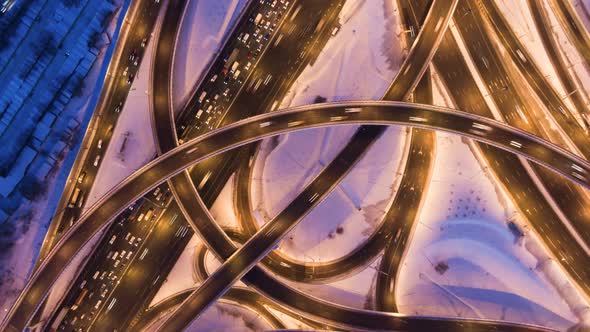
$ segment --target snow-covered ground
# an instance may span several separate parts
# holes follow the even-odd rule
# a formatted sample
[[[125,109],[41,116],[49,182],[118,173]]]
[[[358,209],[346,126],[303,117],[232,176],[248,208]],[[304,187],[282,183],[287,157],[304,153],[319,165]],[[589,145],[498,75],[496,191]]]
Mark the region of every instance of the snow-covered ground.
[[[10,268],[1,272],[0,293],[0,320],[2,320],[13,302],[24,285],[33,266],[50,222],[57,207],[61,194],[61,190],[69,174],[70,169],[76,157],[76,153],[69,153],[60,166],[58,173],[54,177],[47,180],[48,194],[35,202],[24,204],[15,214],[14,220],[10,222],[20,227],[23,232],[11,249],[1,253],[2,265]],[[119,35],[118,30],[129,5],[129,1],[117,2],[121,7],[105,30],[112,43],[103,45],[97,58],[84,81],[84,87],[80,96],[73,97],[66,107],[65,114],[72,114],[80,123],[87,124],[98,99],[109,62],[115,47]],[[77,151],[82,140],[80,140],[70,151]]]
[[[195,270],[195,258],[197,250],[202,243],[197,235],[194,235],[188,243],[185,249],[172,269],[150,304],[151,306],[174,294],[189,288],[197,286],[199,281],[196,277]]]
[[[333,192],[309,214],[289,235],[280,245],[281,252],[301,260],[312,259],[317,262],[336,258],[351,251],[366,239],[381,219],[382,215],[395,190],[399,167],[405,158],[406,130],[393,126],[382,136]],[[344,24],[338,34],[330,40],[314,64],[305,68],[280,107],[296,106],[312,103],[318,95],[332,101],[362,99],[380,99],[391,82],[400,62],[401,49],[382,44],[384,40],[397,39],[397,35],[386,29],[386,23],[395,26],[393,7],[387,16],[383,14],[384,3],[377,1],[348,1],[343,9],[341,19]],[[260,223],[267,221],[278,214],[334,157],[349,140],[356,128],[349,126],[307,130],[281,136],[264,142],[255,164],[252,188],[252,203]]]
[[[150,72],[154,49],[156,44],[150,39],[145,51],[144,57],[141,63],[125,103],[122,109],[114,129],[112,139],[100,163],[100,167],[91,190],[83,208],[87,209],[112,188],[142,166],[153,159],[156,154],[155,139],[153,133],[151,111],[149,103],[149,96]],[[122,144],[125,139],[127,144],[121,153]]]
[[[502,13],[507,19],[511,28],[532,57],[539,69],[562,98],[571,111],[575,110],[572,102],[560,81],[555,70],[550,61],[536,27],[529,8],[526,1],[495,0]],[[559,42],[561,42],[562,50],[570,60],[572,65],[576,64],[580,65],[580,54],[567,42],[564,32],[547,4],[545,9],[549,9],[548,14],[552,24],[550,28],[557,34]],[[579,65],[576,69],[583,74],[578,77],[581,86],[584,90],[583,95],[587,96],[590,85],[590,80],[586,69]],[[550,123],[554,123],[553,117],[546,117]],[[557,125],[554,124],[550,127],[559,132]],[[579,121],[581,121],[580,115],[573,111]],[[562,140],[567,136],[562,134]],[[555,141],[556,144],[564,145],[559,142]],[[575,74],[576,70],[571,72]]]
[[[210,332],[219,331],[267,331],[272,330],[272,327],[256,313],[242,306],[226,303],[216,303],[206,311],[185,330],[188,331]],[[152,332],[159,331],[160,324],[163,324],[168,315],[164,315],[145,330]]]
[[[562,330],[576,323],[577,318],[543,272],[536,268],[538,263],[537,254],[532,254],[524,243],[537,240],[528,236],[523,240],[515,237],[508,227],[508,222],[519,216],[507,197],[482,168],[466,141],[452,135],[437,133],[437,156],[429,189],[399,276],[396,298],[401,312],[409,314],[454,316],[496,319],[535,324],[552,327]],[[441,273],[434,269],[442,263],[448,265],[448,270]],[[436,94],[438,103],[444,105],[440,94]]]
[[[175,50],[173,68],[172,92],[174,110],[179,110],[188,97],[191,91],[202,73],[216,54],[223,40],[225,35],[232,26],[248,0],[220,0],[212,1],[190,0],[183,19]]]

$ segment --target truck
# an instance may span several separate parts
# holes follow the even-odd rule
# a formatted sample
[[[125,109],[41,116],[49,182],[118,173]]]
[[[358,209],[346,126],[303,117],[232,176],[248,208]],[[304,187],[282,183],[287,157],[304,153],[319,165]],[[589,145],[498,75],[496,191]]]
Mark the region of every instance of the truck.
[[[72,304],[71,310],[75,311],[79,306],[84,299],[88,292],[88,290],[86,289],[84,289],[79,296],[73,305]]]
[[[261,13],[258,13],[254,20],[254,24],[257,25],[258,25],[263,17]]]
[[[71,197],[70,201],[68,205],[68,207],[73,208],[75,207],[81,192],[80,188],[75,188],[73,195]]]
[[[234,73],[239,66],[239,62],[238,61],[234,61],[234,62],[231,67],[230,72],[230,73]]]
[[[227,58],[225,58],[225,64],[223,69],[223,73],[226,75],[229,70],[229,66],[234,63],[239,53],[239,52],[238,48],[234,48],[233,50]]]
[[[207,92],[205,91],[203,91],[200,96],[198,100],[200,104],[201,102],[202,104],[202,102],[206,96],[207,94]]]

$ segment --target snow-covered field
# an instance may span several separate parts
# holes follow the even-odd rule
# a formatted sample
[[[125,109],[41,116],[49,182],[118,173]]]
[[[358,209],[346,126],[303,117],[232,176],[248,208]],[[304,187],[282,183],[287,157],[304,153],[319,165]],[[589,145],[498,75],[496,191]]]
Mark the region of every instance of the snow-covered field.
[[[23,286],[34,264],[51,219],[57,207],[62,192],[61,188],[64,184],[69,174],[70,169],[76,157],[76,153],[69,153],[61,165],[57,175],[53,178],[47,179],[48,195],[37,201],[22,207],[23,212],[18,211],[15,215],[14,220],[10,222],[16,225],[27,225],[22,228],[23,234],[15,241],[15,245],[8,251],[2,253],[2,265],[10,268],[1,272],[0,293],[0,319],[1,321]],[[84,81],[84,87],[81,94],[71,99],[66,108],[66,112],[74,117],[81,123],[87,124],[98,99],[109,62],[119,35],[118,30],[129,5],[130,1],[117,1],[117,5],[121,6],[105,30],[112,43],[102,45],[98,56]],[[80,145],[79,141],[70,151],[77,151]],[[32,215],[29,211],[33,211]]]
[[[112,188],[142,166],[153,159],[156,154],[155,139],[153,134],[151,112],[149,104],[149,90],[151,62],[156,44],[151,39],[145,49],[144,59],[141,63],[127,99],[122,109],[113,132],[112,139],[105,153],[92,188],[83,208],[87,209]],[[125,139],[127,144],[121,153],[122,144]]]
[[[401,312],[411,314],[452,316],[497,319],[548,326],[562,330],[577,322],[577,318],[543,272],[536,268],[539,261],[536,253],[531,253],[525,243],[538,241],[532,237],[518,238],[508,229],[508,222],[513,219],[519,224],[515,209],[502,191],[487,174],[472,153],[469,144],[456,136],[437,133],[437,154],[431,183],[408,251],[401,270],[396,291],[396,299]],[[446,264],[449,269],[441,273],[434,268]],[[436,94],[438,103],[444,105],[440,94]]]
[[[174,56],[172,85],[174,110],[179,110],[188,97],[191,90],[194,86],[202,73],[216,54],[227,32],[231,27],[248,0],[190,0],[183,19]]]
[[[383,211],[391,199],[396,187],[399,166],[403,164],[406,141],[406,130],[393,126],[382,136],[332,193],[309,214],[301,222],[279,246],[282,252],[300,260],[324,261],[340,257],[356,247],[366,239],[381,219]],[[283,102],[281,108],[312,103],[318,95],[332,101],[362,99],[380,99],[393,78],[401,55],[401,48],[389,48],[387,54],[382,41],[398,37],[385,27],[387,23],[395,26],[393,7],[387,18],[384,14],[382,1],[348,1],[342,11],[341,22],[345,22],[338,34],[330,40],[315,63],[304,70]],[[252,203],[260,223],[267,221],[278,214],[334,157],[349,140],[357,127],[348,126],[301,131],[265,141],[256,161],[252,189]]]

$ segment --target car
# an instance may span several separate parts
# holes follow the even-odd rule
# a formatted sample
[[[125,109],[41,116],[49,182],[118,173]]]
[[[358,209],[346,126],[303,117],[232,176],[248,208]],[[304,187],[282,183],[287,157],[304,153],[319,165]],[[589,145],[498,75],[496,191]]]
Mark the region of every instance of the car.
[[[127,79],[127,84],[129,84],[129,85],[133,82],[134,76],[134,74],[132,73],[130,73]]]
[[[100,161],[101,157],[100,153],[99,155],[96,156],[93,164],[96,168],[97,167]]]
[[[82,172],[82,174],[81,172],[77,180],[78,183],[82,183],[86,175],[86,172]]]
[[[124,70],[122,76],[124,76],[124,77],[128,75],[129,69],[128,65]]]
[[[114,111],[115,113],[119,113],[121,111],[123,104],[123,103],[121,100],[115,108]]]
[[[210,80],[210,82],[215,82],[218,76],[216,73]]]
[[[102,147],[103,140],[101,139],[99,139],[97,143],[97,148],[99,149],[103,148]]]
[[[136,56],[134,61],[133,64],[134,66],[138,66],[140,59],[140,57],[138,56]]]
[[[141,46],[142,48],[146,46],[148,38],[146,37],[144,37],[141,42]]]
[[[341,27],[337,26],[332,30],[331,35],[334,36],[339,32],[340,28]]]
[[[135,49],[134,48],[130,54],[129,59],[130,61],[134,61],[134,60],[137,55],[137,50]]]

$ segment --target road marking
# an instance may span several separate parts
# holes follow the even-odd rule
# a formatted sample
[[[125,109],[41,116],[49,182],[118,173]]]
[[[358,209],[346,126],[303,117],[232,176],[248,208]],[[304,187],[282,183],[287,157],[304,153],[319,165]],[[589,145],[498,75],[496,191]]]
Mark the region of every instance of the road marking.
[[[331,118],[330,116],[330,121],[338,121],[343,120],[347,118],[347,116],[332,116]]]
[[[481,129],[487,131],[491,131],[492,129],[492,127],[482,124],[474,122],[472,126],[475,128]]]
[[[443,22],[443,17],[440,17],[435,27],[434,31],[437,32],[438,32],[438,31],[440,28]]]
[[[186,152],[187,155],[192,153],[198,150],[198,147],[195,147],[191,149]]]
[[[520,149],[522,146],[522,144],[518,142],[514,141],[510,141],[510,145]]]
[[[359,107],[357,108],[345,108],[345,113],[360,113],[362,110],[363,109]]]
[[[304,121],[291,121],[293,122],[289,122],[287,125],[289,128],[292,127],[300,125],[304,123]]]
[[[200,190],[202,189],[212,174],[212,173],[210,170],[203,178],[199,184],[198,188],[196,189]]]
[[[408,72],[412,65],[411,63],[410,63],[403,72],[402,75],[404,75]]]
[[[516,52],[523,62],[527,62],[527,61],[524,55],[520,49],[517,49]]]
[[[143,252],[140,256],[139,259],[140,261],[143,260],[144,256],[145,257],[149,250],[148,248],[145,248]]]
[[[310,203],[313,203],[319,196],[318,192],[317,194],[316,192],[309,200]]]
[[[427,122],[428,120],[424,118],[420,117],[415,117],[411,116],[413,117],[409,117],[409,120],[415,122]]]
[[[572,166],[571,166],[573,169],[583,173],[586,173],[586,171],[582,168],[576,164],[572,164]]]

